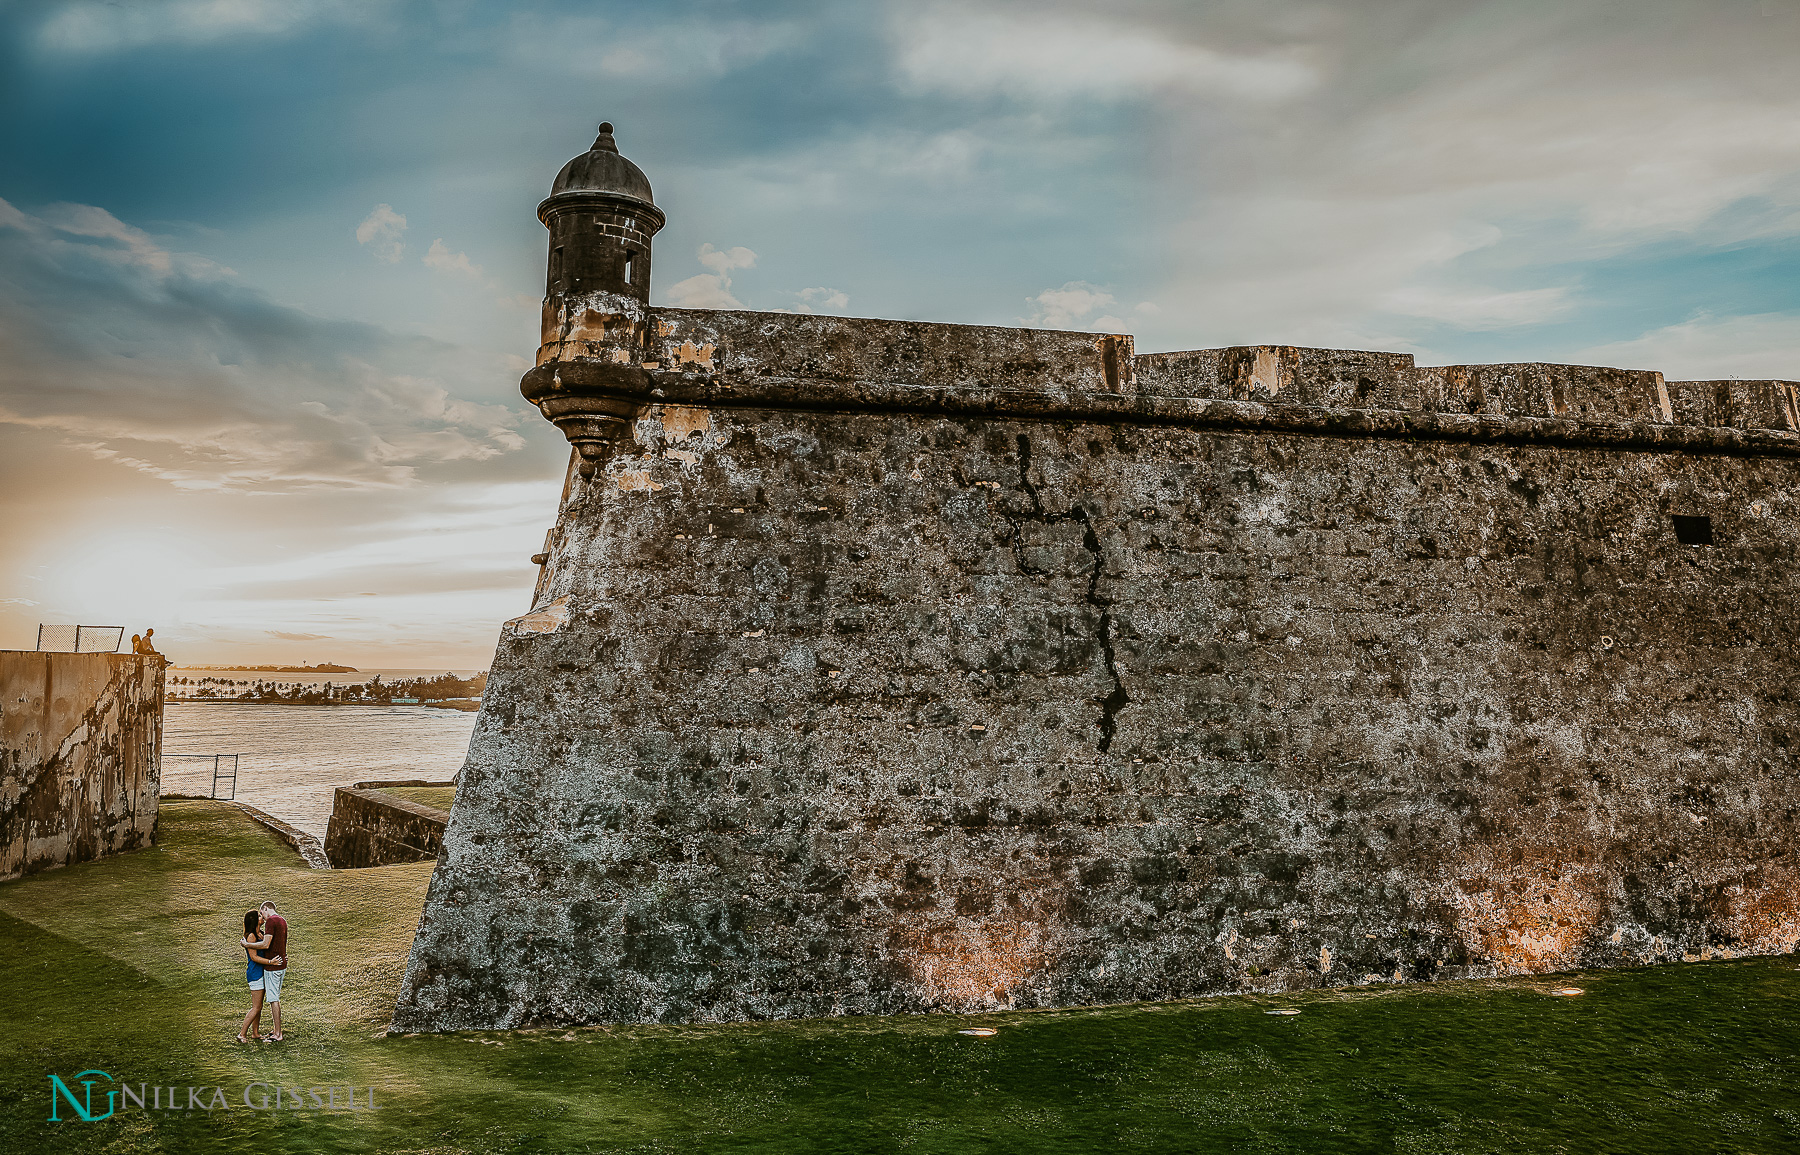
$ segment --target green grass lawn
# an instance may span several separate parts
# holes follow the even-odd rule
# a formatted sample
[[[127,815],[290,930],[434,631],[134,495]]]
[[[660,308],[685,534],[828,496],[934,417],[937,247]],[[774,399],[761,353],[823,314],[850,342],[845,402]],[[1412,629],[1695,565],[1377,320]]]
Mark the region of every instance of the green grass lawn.
[[[158,848],[0,884],[0,1152],[146,1152],[771,1152],[1791,1152],[1800,1149],[1800,976],[1791,957],[1725,961],[1547,979],[1374,988],[1086,1010],[704,1026],[628,1027],[388,1038],[383,1033],[431,864],[317,873],[234,809],[204,801],[165,804]],[[270,896],[294,922],[286,1044],[240,1047],[231,1041],[246,998],[237,938],[243,911]],[[119,1114],[105,1122],[49,1121],[49,1076],[96,1068],[132,1084],[227,1086],[237,1110]],[[376,1112],[250,1112],[238,1099],[245,1083],[375,1086]],[[1588,991],[1560,1000],[1544,992],[1567,981]],[[976,1023],[999,1029],[991,1039],[956,1034]],[[1271,1006],[1300,1007],[1298,1017],[1266,1016]]]
[[[451,807],[455,791],[455,787],[382,787],[378,792],[401,798],[407,801],[439,809],[447,813]]]

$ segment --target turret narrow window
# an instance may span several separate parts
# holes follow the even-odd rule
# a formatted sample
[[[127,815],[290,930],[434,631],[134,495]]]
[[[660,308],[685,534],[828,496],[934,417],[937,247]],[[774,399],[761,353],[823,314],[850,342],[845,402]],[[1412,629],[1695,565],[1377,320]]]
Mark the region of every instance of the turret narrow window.
[[[623,279],[626,286],[630,286],[633,282],[633,254],[628,251],[624,257],[623,274]]]
[[[553,293],[557,292],[562,288],[563,262],[563,246],[556,246],[552,249],[549,267],[549,281],[548,292]]]

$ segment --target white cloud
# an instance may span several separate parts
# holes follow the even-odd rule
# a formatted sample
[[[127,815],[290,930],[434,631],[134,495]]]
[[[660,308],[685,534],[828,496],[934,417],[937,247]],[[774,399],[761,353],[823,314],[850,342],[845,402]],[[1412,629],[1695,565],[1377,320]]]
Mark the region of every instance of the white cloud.
[[[711,309],[742,309],[744,304],[729,292],[729,279],[713,274],[699,274],[677,282],[663,292],[667,304],[680,308]]]
[[[1233,51],[1214,47],[1179,28],[1155,27],[1112,16],[1011,7],[987,10],[965,3],[898,7],[891,25],[900,71],[916,88],[967,96],[998,92],[1033,98],[1125,98],[1169,90],[1210,97],[1227,96],[1261,101],[1287,99],[1311,89],[1319,80],[1313,68],[1293,50]]]
[[[521,13],[509,22],[504,49],[514,61],[538,71],[553,70],[568,75],[661,84],[717,77],[757,64],[778,51],[807,42],[810,22],[784,20],[774,16],[756,20],[704,19],[676,19],[660,22],[562,11],[551,13]]]
[[[729,274],[734,270],[754,267],[758,255],[748,248],[717,249],[710,243],[703,243],[698,250],[699,263],[713,272],[693,276],[674,284],[663,292],[667,303],[680,308],[739,309],[745,307],[731,292],[732,280]]]
[[[0,282],[0,342],[9,352],[0,363],[0,424],[47,433],[64,445],[192,491],[287,492],[320,488],[383,488],[410,485],[422,470],[493,459],[522,447],[518,411],[457,396],[503,368],[462,349],[353,322],[331,321],[275,304],[211,261],[162,248],[148,235],[93,206],[62,206],[35,217],[0,201],[0,266],[14,271]]]
[[[442,239],[438,238],[433,241],[422,260],[426,266],[442,272],[479,279],[483,276],[480,266],[473,265],[465,253],[459,251],[453,252],[446,247]]]
[[[796,306],[790,311],[798,313],[814,313],[822,311],[838,312],[847,309],[849,305],[848,295],[840,290],[820,286],[801,290],[794,294],[796,298]]]
[[[896,71],[915,90],[962,100],[965,130],[990,141],[979,176],[1001,175],[979,189],[1026,220],[1062,211],[1121,212],[1121,225],[1083,225],[1083,240],[1158,252],[1166,274],[1153,291],[1161,316],[1119,302],[1078,314],[1040,309],[1043,323],[1089,325],[1102,315],[1131,319],[1149,348],[1264,341],[1408,348],[1439,327],[1519,333],[1518,356],[1532,355],[1531,326],[1580,321],[1588,307],[1568,266],[1666,243],[1714,248],[1800,235],[1800,88],[1781,84],[1800,39],[1800,10],[1788,5],[1697,6],[1646,0],[1630,37],[1619,37],[1616,13],[1594,0],[1577,0],[1512,17],[1487,4],[1140,3],[1085,10],[1069,0],[959,0],[955,7],[902,5],[890,27]],[[1131,203],[1101,208],[1101,174],[1078,164],[1124,166]],[[1059,164],[1044,151],[1056,145],[1079,159]],[[1102,103],[1129,99],[1141,107],[1110,111]],[[1065,112],[1068,97],[1091,101]]]
[[[832,142],[829,162],[835,172],[860,174],[866,180],[923,185],[931,189],[959,184],[969,179],[984,158],[992,153],[991,143],[977,133],[964,127],[940,132],[923,132],[907,129],[869,133],[846,145]]]
[[[698,251],[698,260],[705,267],[722,276],[736,269],[754,267],[758,255],[751,250],[740,246],[724,250],[717,249],[711,243],[703,243]]]
[[[1112,316],[1104,316],[1093,322],[1086,321],[1090,314],[1116,303],[1113,295],[1098,287],[1083,281],[1070,281],[1059,288],[1046,290],[1026,300],[1033,306],[1033,312],[1027,322],[1030,326],[1060,329],[1087,327],[1109,331],[1126,331],[1125,323]]]
[[[1550,322],[1568,315],[1575,305],[1566,286],[1506,292],[1445,288],[1404,287],[1385,294],[1380,302],[1384,309],[1397,314],[1442,322],[1469,331],[1484,331]]]
[[[1574,355],[1577,362],[1660,371],[1670,380],[1701,380],[1726,378],[1800,380],[1800,315],[1779,313],[1720,317],[1701,315],[1684,322],[1648,332],[1634,339],[1589,347]]]
[[[403,253],[403,237],[408,227],[406,218],[394,210],[391,205],[380,203],[358,226],[355,232],[358,243],[369,248],[377,260],[387,263],[396,263],[401,260]]]
[[[203,44],[243,37],[269,37],[298,32],[321,23],[361,23],[388,6],[381,0],[139,0],[133,4],[83,2],[57,7],[39,27],[38,42],[47,49],[70,53],[96,53],[123,50],[158,44]]]
[[[624,46],[612,49],[601,56],[599,62],[601,71],[611,76],[626,77],[646,76],[655,72],[657,62],[648,54],[637,47]]]

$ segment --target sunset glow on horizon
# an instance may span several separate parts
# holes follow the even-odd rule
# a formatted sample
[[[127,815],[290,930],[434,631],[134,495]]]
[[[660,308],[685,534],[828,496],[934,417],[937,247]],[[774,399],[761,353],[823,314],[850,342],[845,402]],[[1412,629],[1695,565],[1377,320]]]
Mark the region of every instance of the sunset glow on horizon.
[[[1264,3],[1079,5],[896,0],[871,5],[666,3],[403,6],[154,0],[127,8],[74,0],[0,10],[0,351],[0,648],[32,648],[39,622],[155,627],[163,650],[181,664],[321,663],[416,669],[486,667],[502,621],[526,612],[568,458],[567,442],[517,392],[537,341],[546,241],[534,207],[606,118],[669,216],[654,253],[654,303],[1135,333],[1138,351],[1265,343],[1415,352],[1421,362],[1558,361],[1660,370],[1670,378],[1800,377],[1800,88],[1792,84],[1800,8],[1758,0],[1634,5],[1627,29],[1616,6],[1582,0],[1521,16],[1493,4]]]

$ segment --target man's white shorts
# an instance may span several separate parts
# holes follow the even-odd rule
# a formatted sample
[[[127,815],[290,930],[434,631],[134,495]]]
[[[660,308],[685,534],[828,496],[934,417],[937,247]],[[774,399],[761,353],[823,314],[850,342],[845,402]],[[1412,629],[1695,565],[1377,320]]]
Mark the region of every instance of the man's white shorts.
[[[263,978],[266,1003],[274,1003],[280,1000],[282,984],[285,976],[285,970],[265,970]]]

